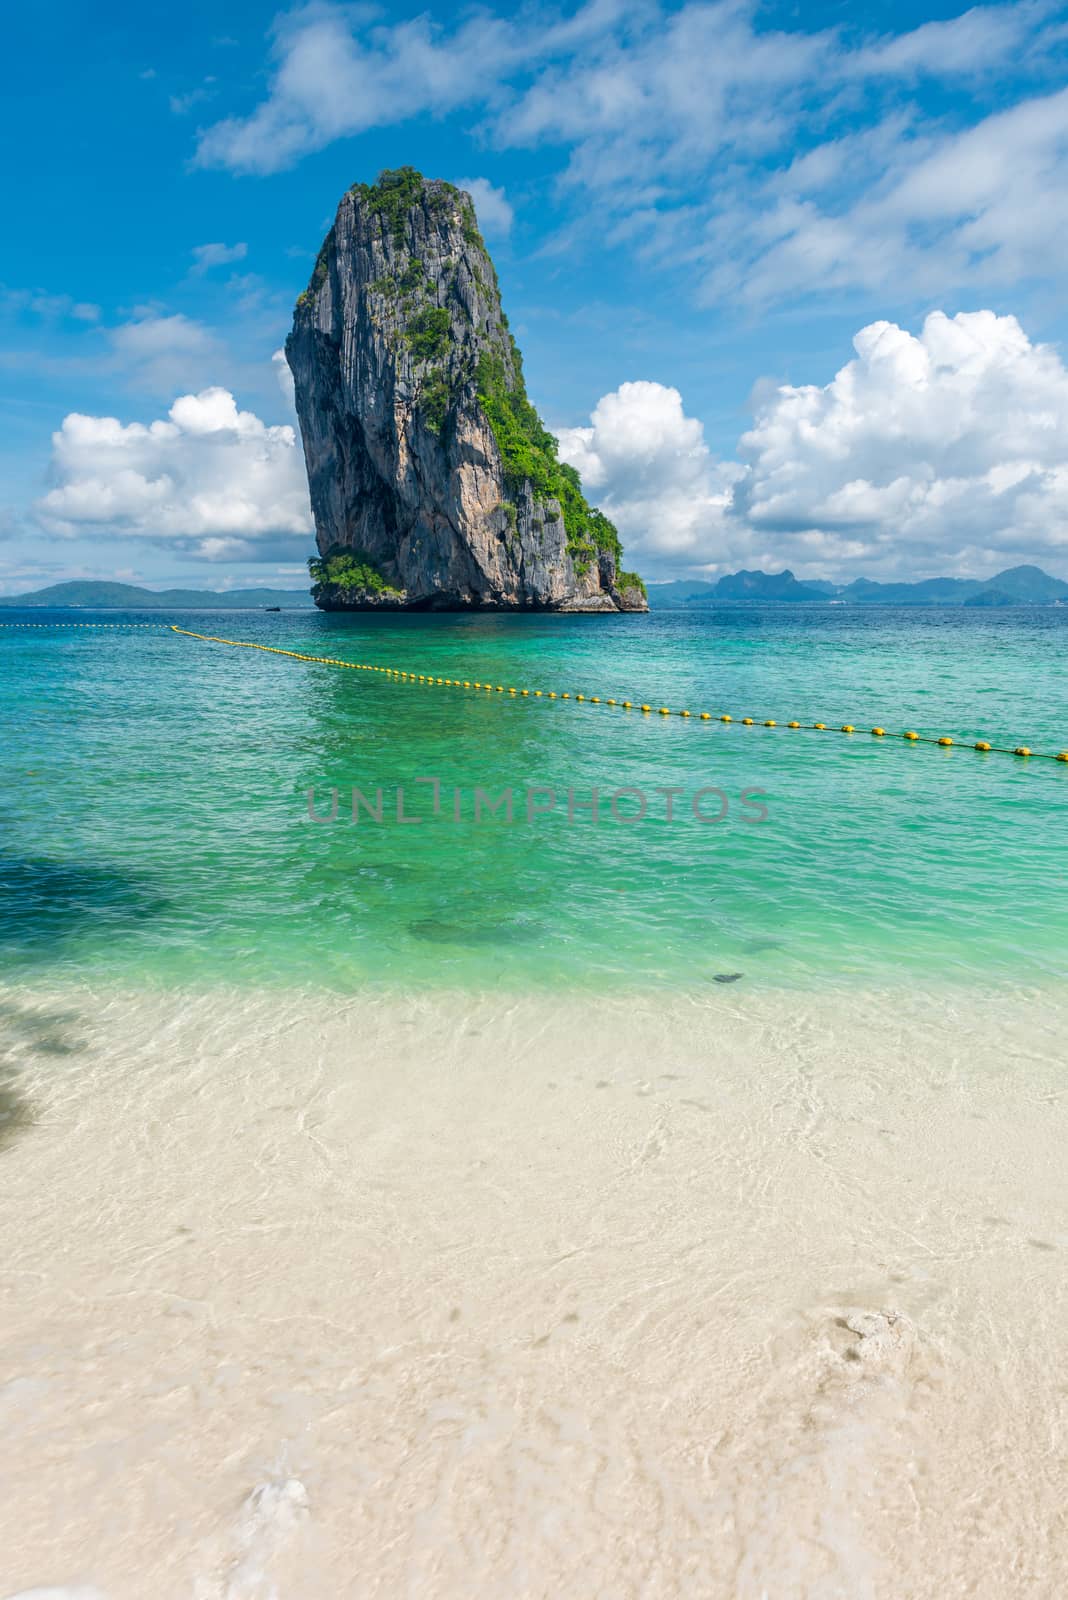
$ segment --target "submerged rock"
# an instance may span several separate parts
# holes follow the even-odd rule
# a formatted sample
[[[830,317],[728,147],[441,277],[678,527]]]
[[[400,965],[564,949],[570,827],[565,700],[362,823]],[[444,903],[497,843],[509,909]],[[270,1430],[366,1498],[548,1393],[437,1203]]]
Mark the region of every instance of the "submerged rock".
[[[298,300],[285,352],[293,374],[320,559],[311,564],[316,602],[322,609],[520,609],[570,611],[645,611],[648,605],[641,579],[621,571],[619,536],[608,518],[587,504],[575,470],[558,461],[556,444],[526,396],[520,356],[500,304],[496,273],[479,231],[469,194],[404,168],[382,174],[374,186],[357,184],[343,196],[308,287]]]

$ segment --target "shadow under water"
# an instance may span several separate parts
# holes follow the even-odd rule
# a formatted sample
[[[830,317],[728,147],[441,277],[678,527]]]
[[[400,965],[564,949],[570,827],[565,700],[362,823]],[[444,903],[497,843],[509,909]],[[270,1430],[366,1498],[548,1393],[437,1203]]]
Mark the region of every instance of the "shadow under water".
[[[35,1057],[62,1058],[78,1054],[86,1048],[85,1043],[68,1030],[80,1020],[76,1012],[38,1010],[7,1000],[0,1002],[0,1152],[34,1122],[33,1103],[21,1088],[19,1080],[27,1062]]]
[[[6,1063],[0,1062],[0,1151],[10,1144],[21,1131],[31,1124],[33,1119],[30,1103],[20,1092],[15,1081],[15,1073]]]
[[[59,958],[67,945],[91,928],[97,937],[101,932],[119,934],[131,931],[165,910],[167,902],[143,882],[114,867],[89,865],[77,862],[0,854],[0,953],[8,967],[41,963]]]

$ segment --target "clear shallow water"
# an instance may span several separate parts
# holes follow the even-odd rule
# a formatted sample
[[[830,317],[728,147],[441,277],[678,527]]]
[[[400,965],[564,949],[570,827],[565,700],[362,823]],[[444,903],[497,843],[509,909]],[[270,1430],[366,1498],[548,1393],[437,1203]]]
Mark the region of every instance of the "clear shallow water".
[[[4,614],[0,637],[4,764],[0,955],[9,974],[165,983],[319,984],[348,990],[366,981],[449,987],[703,987],[736,972],[749,987],[866,982],[1046,983],[1066,972],[1068,767],[831,734],[708,724],[404,683],[200,643],[169,633],[167,625],[429,673],[787,721],[871,724],[1053,750],[1068,747],[1068,609],[980,613],[734,606],[699,615],[655,614],[647,618],[335,617],[304,613],[98,614],[100,626],[15,628],[47,620],[40,611]],[[607,797],[622,787],[641,790],[649,807],[642,821],[616,822]],[[724,792],[728,815],[717,825],[694,821],[691,797],[706,786]],[[514,791],[516,814],[473,817],[475,788]],[[383,792],[383,822],[350,822],[351,787]],[[552,788],[557,810],[526,821],[527,787]],[[761,789],[769,820],[754,826],[740,796]],[[340,789],[338,822],[309,820],[307,790],[323,815]],[[396,790],[402,787],[417,826],[396,820]],[[431,789],[415,778],[440,779],[443,813],[433,816]],[[598,825],[587,807],[594,786],[602,797]],[[567,820],[567,789],[586,804]],[[724,801],[708,794],[701,806],[715,817]],[[460,821],[452,820],[452,788],[461,789]]]
[[[40,1119],[0,1154],[7,1228],[0,1241],[0,1594],[141,1600],[371,1600],[461,1597],[775,1600],[1063,1600],[1067,1550],[1062,1439],[1067,1425],[1064,1004],[1004,1002],[1001,993],[827,1005],[824,993],[746,996],[740,985],[667,1005],[662,989],[646,995],[244,992],[107,994],[44,984],[0,989],[0,1038]]]

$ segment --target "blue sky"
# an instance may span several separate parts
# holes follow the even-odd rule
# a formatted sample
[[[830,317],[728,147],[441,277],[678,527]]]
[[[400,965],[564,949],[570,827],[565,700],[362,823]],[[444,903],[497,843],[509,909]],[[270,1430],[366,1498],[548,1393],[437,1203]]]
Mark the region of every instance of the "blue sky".
[[[1068,378],[1059,352],[1067,317],[1062,241],[1068,236],[1068,11],[1036,0],[992,7],[696,4],[455,9],[318,4],[286,12],[248,4],[93,7],[61,3],[9,13],[0,342],[0,591],[15,592],[69,575],[220,586],[264,581],[295,587],[311,545],[277,350],[341,192],[401,163],[472,185],[536,402],[650,576],[788,565],[811,576],[986,571],[1027,559],[1068,574]]]

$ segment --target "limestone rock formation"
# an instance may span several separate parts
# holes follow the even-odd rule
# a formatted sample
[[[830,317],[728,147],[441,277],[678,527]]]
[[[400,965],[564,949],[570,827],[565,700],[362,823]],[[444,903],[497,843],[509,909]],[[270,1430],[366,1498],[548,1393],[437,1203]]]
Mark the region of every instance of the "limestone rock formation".
[[[324,609],[514,609],[606,612],[648,609],[642,580],[621,570],[619,537],[609,519],[587,504],[575,471],[557,459],[556,446],[526,395],[519,352],[501,308],[497,278],[467,193],[406,168],[382,174],[374,186],[357,184],[343,197],[307,288],[298,301],[285,351],[294,379],[320,558],[311,565],[316,603]]]

